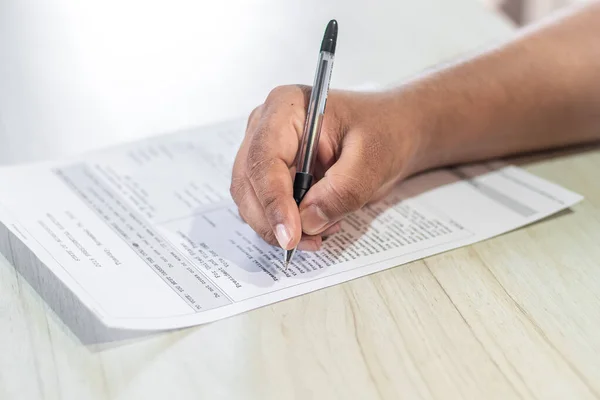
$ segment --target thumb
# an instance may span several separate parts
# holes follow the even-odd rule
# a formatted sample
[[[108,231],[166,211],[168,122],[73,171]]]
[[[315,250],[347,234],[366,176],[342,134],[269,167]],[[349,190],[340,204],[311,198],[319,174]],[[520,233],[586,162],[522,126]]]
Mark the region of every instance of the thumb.
[[[316,183],[307,193],[300,206],[300,214],[303,232],[309,235],[317,235],[324,231],[348,214],[361,208],[369,201],[383,180],[380,172],[381,164],[374,161],[378,158],[373,158],[360,149],[358,144],[352,144],[344,147],[341,155],[337,162],[327,170],[323,178]]]

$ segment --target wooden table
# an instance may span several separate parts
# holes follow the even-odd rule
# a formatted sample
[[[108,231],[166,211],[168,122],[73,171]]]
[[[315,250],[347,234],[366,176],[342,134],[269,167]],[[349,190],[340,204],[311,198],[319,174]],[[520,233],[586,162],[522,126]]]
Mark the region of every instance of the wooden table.
[[[584,195],[587,199],[569,212],[496,238],[204,326],[130,340],[90,346],[83,345],[3,257],[0,261],[0,399],[347,399],[590,399],[600,397],[600,187],[597,179],[600,153],[594,149],[579,149],[572,152],[519,161],[528,170]],[[327,19],[334,14],[340,22],[341,32],[335,84],[342,87],[367,81],[392,83],[429,66],[509,35],[513,28],[474,1],[305,1],[295,4],[279,1],[223,2],[212,9],[213,21],[193,2],[178,1],[150,6],[151,17],[136,14],[131,2],[69,2],[40,0],[38,6],[48,12],[43,26],[33,25],[26,35],[21,28],[25,20],[42,21],[32,2],[3,2],[0,6],[0,27],[12,35],[0,35],[0,74],[0,114],[6,141],[14,151],[0,150],[4,162],[37,158],[42,154],[59,155],[183,126],[238,115],[260,101],[270,86],[288,81],[310,81],[318,38]],[[81,28],[84,36],[112,18],[117,25],[138,15],[138,30],[122,29],[118,36],[109,36],[98,51],[126,57],[118,72],[119,60],[103,60],[115,80],[102,91],[91,81],[109,76],[93,68],[96,52],[86,53],[65,35],[61,46],[50,39],[47,46],[60,48],[44,75],[35,50],[46,35],[84,19]],[[195,29],[195,18],[214,25],[228,21],[226,10],[234,10],[234,21],[241,24],[245,15],[252,20],[237,42],[215,46],[205,58],[187,47],[186,36]],[[143,37],[158,41],[151,19],[161,19],[171,6],[175,11],[163,18],[182,18],[178,31],[164,30],[175,46],[167,56],[191,63],[178,69],[179,79],[172,77],[179,63],[156,66],[146,63],[157,55]],[[143,81],[123,81],[124,88],[117,85],[119,78],[133,79],[135,67],[146,65],[151,71],[142,71]],[[274,51],[269,38],[286,28]],[[145,51],[131,57],[129,44],[136,43]],[[200,45],[214,41],[215,36],[198,38]],[[70,66],[70,75],[55,66]],[[170,47],[159,41],[160,53]],[[54,104],[55,119],[46,109]],[[28,66],[16,73],[14,65]],[[201,76],[193,80],[192,69]]]

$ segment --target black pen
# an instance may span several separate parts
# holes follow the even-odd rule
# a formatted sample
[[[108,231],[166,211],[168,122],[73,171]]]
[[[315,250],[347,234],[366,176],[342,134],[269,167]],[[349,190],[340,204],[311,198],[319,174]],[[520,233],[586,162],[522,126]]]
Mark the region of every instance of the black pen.
[[[328,24],[322,41],[315,78],[308,106],[305,125],[297,159],[297,168],[293,188],[293,196],[298,206],[311,186],[313,179],[312,171],[318,148],[318,144],[324,115],[334,59],[338,30],[337,20],[331,20]],[[285,257],[284,261],[286,270],[296,250],[295,249],[285,251]]]

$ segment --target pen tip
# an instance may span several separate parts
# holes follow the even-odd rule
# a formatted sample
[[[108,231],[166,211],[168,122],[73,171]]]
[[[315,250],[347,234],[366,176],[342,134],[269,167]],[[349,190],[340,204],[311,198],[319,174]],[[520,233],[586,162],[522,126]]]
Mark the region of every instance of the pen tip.
[[[284,260],[285,270],[288,267],[292,259],[295,252],[295,249],[291,249],[293,250],[285,250],[285,255]]]

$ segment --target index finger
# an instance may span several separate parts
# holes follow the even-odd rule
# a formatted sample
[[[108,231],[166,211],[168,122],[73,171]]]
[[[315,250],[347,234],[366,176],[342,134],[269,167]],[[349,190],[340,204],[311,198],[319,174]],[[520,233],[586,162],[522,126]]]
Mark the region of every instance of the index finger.
[[[296,157],[299,139],[302,132],[305,112],[305,98],[304,91],[300,88],[279,89],[279,93],[271,94],[267,100],[264,111],[254,131],[249,134],[248,153],[246,163],[246,175],[264,212],[265,216],[281,247],[285,249],[290,249],[296,246],[301,238],[302,231],[298,207],[293,198],[293,184],[290,170]]]

